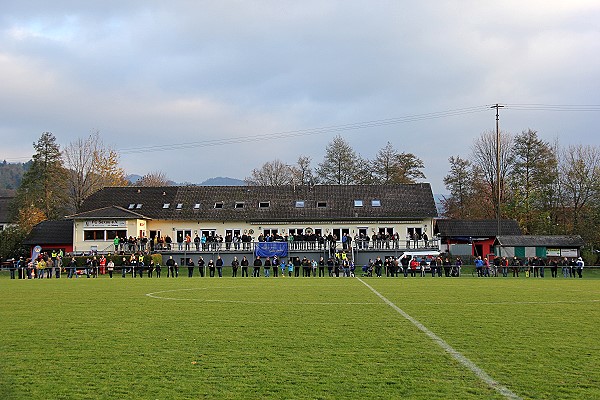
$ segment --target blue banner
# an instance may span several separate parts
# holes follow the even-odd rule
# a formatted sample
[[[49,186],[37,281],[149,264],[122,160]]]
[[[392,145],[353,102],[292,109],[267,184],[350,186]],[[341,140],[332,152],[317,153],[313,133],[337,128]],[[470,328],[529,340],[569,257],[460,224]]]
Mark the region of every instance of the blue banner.
[[[266,257],[272,257],[276,255],[280,258],[287,257],[288,253],[288,242],[257,242],[255,248],[255,256]]]

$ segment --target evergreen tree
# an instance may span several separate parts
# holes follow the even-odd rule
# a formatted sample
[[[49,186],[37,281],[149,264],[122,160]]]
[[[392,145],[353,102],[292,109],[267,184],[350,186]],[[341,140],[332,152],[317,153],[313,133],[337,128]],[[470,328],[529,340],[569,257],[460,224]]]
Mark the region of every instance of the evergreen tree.
[[[60,148],[54,135],[49,132],[44,132],[39,139],[33,146],[36,152],[33,157],[31,166],[24,175],[14,203],[13,213],[16,220],[20,211],[30,208],[39,209],[45,219],[55,219],[64,216],[67,211],[66,207],[67,201],[67,173],[63,165]]]
[[[387,142],[386,146],[378,151],[376,156],[372,163],[373,176],[376,183],[392,183],[409,184],[414,183],[419,179],[425,179],[425,174],[421,171],[424,167],[423,161],[411,153],[401,153],[396,150],[390,142]]]
[[[360,169],[360,158],[352,148],[349,143],[344,140],[341,136],[337,136],[327,145],[325,155],[323,160],[317,167],[316,173],[319,183],[326,184],[332,184],[345,185],[358,183],[356,178]]]
[[[557,157],[551,145],[539,138],[536,131],[529,129],[516,136],[514,142],[514,153],[512,173],[508,178],[509,184],[507,190],[509,199],[507,199],[507,209],[513,217],[518,220],[524,233],[528,234],[545,233],[548,229],[547,219],[551,210],[549,206],[553,203],[554,187],[558,178],[557,171]]]

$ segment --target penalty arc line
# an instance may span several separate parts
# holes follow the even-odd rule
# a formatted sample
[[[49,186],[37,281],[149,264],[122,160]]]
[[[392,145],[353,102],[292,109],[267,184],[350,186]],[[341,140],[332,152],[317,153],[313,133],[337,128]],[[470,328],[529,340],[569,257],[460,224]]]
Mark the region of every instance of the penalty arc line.
[[[383,301],[424,333],[457,361],[470,370],[479,378],[489,386],[508,399],[521,400],[519,396],[495,380],[482,369],[469,359],[456,350],[445,341],[399,307],[361,279],[357,277],[357,280],[361,282]]]

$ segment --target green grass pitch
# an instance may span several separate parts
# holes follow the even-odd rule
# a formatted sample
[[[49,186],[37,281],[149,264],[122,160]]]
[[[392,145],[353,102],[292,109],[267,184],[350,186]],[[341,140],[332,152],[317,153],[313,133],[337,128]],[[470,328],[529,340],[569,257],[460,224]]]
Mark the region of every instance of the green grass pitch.
[[[75,399],[79,398],[180,399],[204,398],[249,399],[400,399],[500,399],[504,397],[455,359],[356,278],[180,278],[142,279],[101,277],[97,279],[8,280],[4,273],[0,279],[2,302],[0,309],[0,399]],[[600,278],[590,277],[585,279],[429,278],[360,278],[522,399],[600,399]]]

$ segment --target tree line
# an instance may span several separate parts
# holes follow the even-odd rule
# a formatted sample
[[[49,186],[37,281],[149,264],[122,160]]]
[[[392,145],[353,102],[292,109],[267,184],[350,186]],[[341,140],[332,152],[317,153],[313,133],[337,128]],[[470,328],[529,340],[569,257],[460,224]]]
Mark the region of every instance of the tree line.
[[[588,145],[570,145],[562,148],[557,142],[553,143],[542,140],[535,130],[527,129],[516,135],[502,132],[500,138],[499,186],[497,181],[496,142],[496,132],[485,132],[475,139],[467,157],[453,156],[449,158],[450,169],[443,181],[450,195],[443,199],[444,216],[449,218],[466,219],[492,219],[497,217],[498,201],[501,218],[508,218],[517,220],[524,234],[546,235],[561,234],[571,235],[578,234],[590,245],[600,244],[600,234],[596,228],[600,220],[600,147]]]
[[[587,145],[572,145],[564,147],[541,140],[535,130],[527,130],[516,135],[500,132],[500,185],[497,181],[496,132],[484,132],[474,140],[466,157],[458,155],[449,157],[449,172],[444,178],[444,184],[449,194],[442,199],[443,217],[461,219],[494,219],[498,208],[502,218],[516,219],[525,234],[580,234],[588,244],[600,243],[600,235],[595,228],[600,220],[600,148]],[[0,234],[0,256],[6,257],[6,246],[14,249],[14,236],[24,237],[34,225],[46,219],[54,219],[79,212],[85,199],[104,186],[129,186],[117,151],[103,143],[99,133],[95,131],[85,138],[75,140],[61,149],[52,133],[45,131],[33,146],[35,153],[22,174],[11,209],[18,226]],[[399,151],[389,142],[370,159],[359,155],[342,136],[336,136],[326,147],[323,159],[313,168],[310,156],[299,155],[295,164],[287,164],[276,158],[251,171],[245,182],[250,185],[277,185],[354,184],[405,184],[416,183],[425,179],[424,162],[412,153]],[[166,186],[170,182],[164,172],[154,171],[143,176],[135,185],[141,186]],[[6,162],[0,167],[7,168]]]

